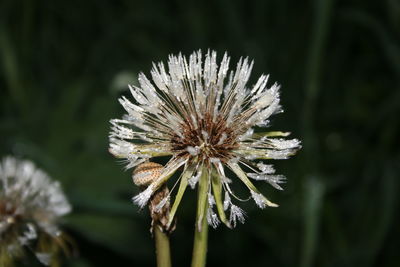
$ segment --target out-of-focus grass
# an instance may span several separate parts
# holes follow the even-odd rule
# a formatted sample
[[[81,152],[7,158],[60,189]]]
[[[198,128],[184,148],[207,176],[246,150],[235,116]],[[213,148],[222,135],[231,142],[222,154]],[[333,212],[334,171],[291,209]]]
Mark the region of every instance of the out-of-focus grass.
[[[399,229],[398,200],[399,189],[400,83],[400,6],[397,1],[286,1],[211,1],[203,2],[171,1],[19,1],[3,0],[0,4],[0,155],[12,153],[32,159],[62,183],[74,207],[74,212],[64,220],[64,226],[79,244],[80,258],[66,260],[65,266],[150,266],[155,264],[149,230],[149,221],[146,210],[140,211],[130,203],[130,197],[138,191],[131,183],[130,172],[122,172],[122,165],[107,153],[109,119],[119,117],[123,111],[116,100],[121,94],[128,95],[127,91],[121,90],[121,82],[134,78],[141,69],[147,74],[153,61],[165,60],[168,54],[182,51],[185,55],[196,49],[215,49],[221,53],[226,50],[233,56],[233,62],[245,54],[256,60],[252,83],[259,74],[266,72],[282,84],[282,101],[286,112],[274,118],[272,129],[292,131],[294,136],[303,140],[304,149],[292,159],[276,163],[277,169],[288,177],[285,191],[277,192],[266,185],[261,189],[281,206],[277,209],[258,210],[252,203],[244,204],[248,215],[247,222],[234,230],[220,228],[210,231],[209,266],[398,266]],[[188,193],[178,215],[178,228],[172,237],[175,266],[187,266],[190,260],[194,215],[195,198]]]

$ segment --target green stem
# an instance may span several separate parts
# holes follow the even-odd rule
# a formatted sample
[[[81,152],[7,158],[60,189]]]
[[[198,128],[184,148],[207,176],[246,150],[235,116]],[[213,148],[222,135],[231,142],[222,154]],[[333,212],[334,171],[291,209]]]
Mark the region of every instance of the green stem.
[[[154,229],[154,234],[156,250],[157,262],[157,267],[171,267],[170,247],[169,243],[169,239],[167,234],[163,233],[159,226],[155,225],[153,229]]]
[[[13,261],[8,252],[4,247],[1,247],[0,250],[0,266],[8,267],[12,267],[14,266]]]
[[[208,206],[207,198],[209,175],[208,171],[204,167],[202,177],[200,178],[199,185],[198,204],[197,211],[195,232],[194,239],[194,243],[192,261],[192,267],[202,267],[206,266],[207,241],[208,237],[208,224],[206,215]]]
[[[208,232],[208,226],[206,217],[204,215],[204,217],[202,221],[202,230],[198,232],[197,226],[195,230],[194,243],[192,262],[192,267],[202,267],[206,266],[206,260]]]

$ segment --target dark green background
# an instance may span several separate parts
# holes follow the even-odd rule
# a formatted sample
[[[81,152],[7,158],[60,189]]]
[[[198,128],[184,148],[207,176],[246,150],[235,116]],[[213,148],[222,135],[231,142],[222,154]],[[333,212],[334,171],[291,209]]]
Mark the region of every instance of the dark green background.
[[[251,84],[263,73],[271,73],[271,80],[282,84],[281,99],[286,112],[274,117],[271,130],[290,131],[303,142],[303,148],[293,159],[276,162],[277,171],[289,177],[284,191],[280,192],[260,183],[259,188],[271,199],[279,203],[281,208],[260,210],[251,202],[241,204],[248,214],[246,223],[232,230],[222,227],[210,231],[208,257],[209,266],[400,266],[399,192],[400,144],[400,2],[396,0],[291,1],[287,0],[253,1],[82,1],[39,1],[1,0],[0,6],[0,156],[11,154],[31,159],[61,182],[75,210],[63,220],[64,228],[78,242],[80,257],[66,260],[65,266],[154,266],[153,243],[149,233],[149,220],[147,210],[139,212],[129,199],[139,191],[131,182],[130,171],[124,172],[120,163],[107,152],[108,143],[109,119],[120,117],[124,111],[117,100],[120,95],[128,95],[126,83],[135,83],[138,71],[149,73],[152,61],[165,61],[170,53],[182,52],[187,55],[196,49],[228,51],[234,62],[246,55],[255,60]],[[189,190],[179,211],[178,228],[171,238],[174,266],[189,266],[191,255],[194,218],[195,192]]]

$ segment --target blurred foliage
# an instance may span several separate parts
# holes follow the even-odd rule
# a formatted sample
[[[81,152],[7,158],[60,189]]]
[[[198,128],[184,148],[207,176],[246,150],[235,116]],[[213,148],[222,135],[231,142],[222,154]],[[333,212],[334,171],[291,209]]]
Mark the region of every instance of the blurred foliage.
[[[208,258],[209,266],[400,266],[398,253],[400,233],[399,209],[400,125],[400,1],[386,0],[230,1],[225,0],[211,1],[64,1],[2,0],[0,5],[0,155],[12,154],[31,159],[61,182],[74,207],[74,212],[64,219],[64,228],[78,243],[79,257],[67,259],[64,266],[78,267],[95,266],[154,266],[153,243],[150,237],[148,211],[139,211],[129,200],[139,190],[132,185],[130,172],[122,172],[122,165],[107,153],[109,119],[121,116],[123,110],[116,101],[121,94],[128,95],[125,84],[134,82],[139,71],[149,72],[152,61],[166,60],[168,54],[181,51],[186,54],[198,49],[215,49],[221,54],[227,50],[236,62],[240,56],[247,55],[255,60],[252,82],[262,73],[271,73],[271,79],[282,84],[282,101],[286,112],[274,118],[272,130],[292,131],[294,136],[303,140],[303,150],[292,159],[277,163],[277,170],[289,177],[285,192],[277,192],[266,185],[262,188],[266,195],[280,204],[280,208],[261,211],[252,203],[243,204],[248,216],[247,223],[232,230],[221,227],[211,231]],[[178,227],[172,238],[174,266],[188,266],[190,262],[194,217],[195,194],[186,194],[183,206],[178,213]]]

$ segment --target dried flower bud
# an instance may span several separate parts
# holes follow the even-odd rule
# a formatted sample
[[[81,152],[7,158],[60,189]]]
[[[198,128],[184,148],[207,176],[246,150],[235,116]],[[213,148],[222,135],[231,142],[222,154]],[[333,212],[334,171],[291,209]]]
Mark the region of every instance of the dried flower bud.
[[[139,165],[136,168],[133,172],[132,178],[135,185],[140,186],[147,186],[160,176],[163,166],[160,164],[153,162],[147,162]]]
[[[168,233],[172,232],[175,228],[175,224],[168,225],[169,216],[170,212],[170,194],[169,190],[165,184],[162,187],[155,191],[149,190],[151,195],[148,203],[151,219],[152,217],[151,230],[152,232],[154,227],[159,227],[163,232]],[[146,162],[137,166],[133,172],[132,178],[135,185],[140,186],[145,192],[149,189],[149,185],[160,177],[162,171],[164,167],[160,164],[153,162]]]

